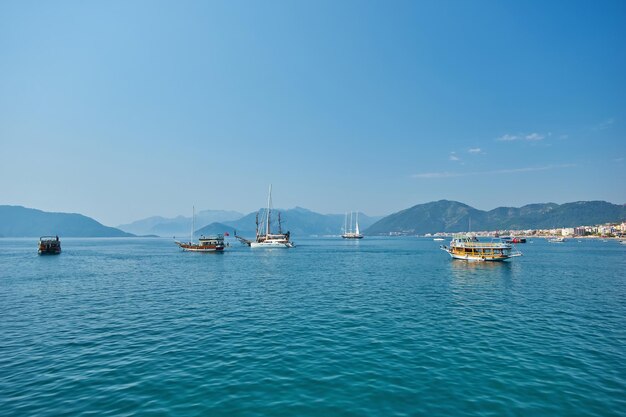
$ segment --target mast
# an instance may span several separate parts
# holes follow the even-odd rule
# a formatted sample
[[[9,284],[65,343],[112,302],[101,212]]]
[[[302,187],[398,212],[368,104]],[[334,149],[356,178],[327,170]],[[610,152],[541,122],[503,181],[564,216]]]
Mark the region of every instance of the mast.
[[[359,232],[358,217],[358,213],[359,214],[357,210],[356,215],[356,227],[355,231],[357,235],[361,234]]]
[[[350,215],[350,233],[352,233],[352,229],[353,217],[353,213],[351,210]]]
[[[269,190],[267,208],[267,212],[266,231],[266,236],[270,234],[270,216],[271,196],[271,192],[272,186],[270,183]]]
[[[348,231],[347,226],[348,217],[348,214],[349,213],[345,212],[344,225],[344,233],[345,235]]]
[[[192,206],[192,224],[190,236],[190,243],[193,243],[193,237],[195,226],[195,206],[196,205]]]
[[[282,234],[282,229],[281,218],[281,214],[279,210],[278,215],[278,234]]]

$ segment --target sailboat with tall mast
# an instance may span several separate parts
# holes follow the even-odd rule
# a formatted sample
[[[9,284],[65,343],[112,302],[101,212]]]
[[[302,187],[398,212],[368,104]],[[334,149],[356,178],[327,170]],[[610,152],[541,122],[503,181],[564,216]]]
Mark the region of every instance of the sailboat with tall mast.
[[[353,222],[353,212],[350,212],[350,221],[348,226],[348,212],[345,216],[344,229],[344,233],[340,236],[345,239],[362,239],[364,236],[360,233],[358,221],[358,210],[355,214],[355,229],[352,228]]]
[[[207,236],[201,235],[196,244],[194,241],[195,219],[195,205],[192,212],[192,223],[190,237],[190,241],[186,243],[177,241],[174,242],[184,251],[199,252],[219,252],[223,251],[225,246],[224,241],[224,235],[220,234],[213,236]]]
[[[255,241],[245,241],[241,239],[244,243],[248,243],[251,248],[292,248],[296,245],[290,240],[290,231],[283,233],[280,212],[277,213],[278,230],[276,234],[271,231],[272,213],[272,197],[271,199],[272,187],[270,183],[268,198],[267,207],[263,216],[259,216],[260,213],[257,213],[256,220],[256,237]]]

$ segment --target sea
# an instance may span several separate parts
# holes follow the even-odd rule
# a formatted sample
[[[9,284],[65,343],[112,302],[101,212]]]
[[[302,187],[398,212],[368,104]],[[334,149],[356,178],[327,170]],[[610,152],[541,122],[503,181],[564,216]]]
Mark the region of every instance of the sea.
[[[37,256],[37,239],[0,239],[0,416],[614,416],[626,416],[626,246],[613,241],[571,239],[558,245],[538,238],[517,246],[524,256],[501,263],[454,261],[432,239],[411,237],[367,237],[360,241],[295,237],[296,249],[252,249],[232,240],[224,253],[183,253],[171,239],[151,238],[97,239],[62,238],[63,254],[56,256]]]

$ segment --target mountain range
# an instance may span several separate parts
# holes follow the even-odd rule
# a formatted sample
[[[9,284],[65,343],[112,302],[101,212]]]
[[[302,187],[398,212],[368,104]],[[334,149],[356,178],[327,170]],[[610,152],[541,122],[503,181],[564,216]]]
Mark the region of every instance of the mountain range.
[[[617,205],[602,201],[583,201],[563,204],[547,203],[525,205],[519,208],[511,207],[501,207],[488,211],[482,211],[456,201],[441,200],[433,202],[417,205],[390,215],[383,218],[364,231],[366,235],[387,235],[391,233],[410,234],[421,234],[441,232],[462,232],[470,230],[503,230],[542,229],[564,227],[571,227],[626,221],[626,205]]]
[[[116,227],[122,230],[138,235],[154,235],[166,237],[185,235],[190,233],[192,218],[180,215],[174,218],[167,218],[159,216],[155,216],[125,224]],[[244,214],[235,211],[213,210],[204,210],[196,213],[195,222],[196,226],[201,227],[216,222],[234,221],[243,218]]]
[[[115,228],[105,226],[93,219],[80,214],[70,213],[60,213],[46,212],[39,210],[20,206],[0,205],[0,237],[37,237],[45,235],[58,235],[64,237],[130,237],[134,235]]]
[[[290,231],[293,236],[332,235],[336,235],[341,234],[344,226],[345,218],[345,214],[320,214],[304,208],[296,207],[288,210],[280,209],[273,210],[273,213],[280,212],[283,231]],[[218,233],[237,231],[237,235],[253,237],[256,229],[256,216],[257,212],[253,212],[237,220],[210,224],[196,231],[197,234],[201,234],[208,235]],[[374,217],[359,213],[359,224],[361,229],[367,228],[383,217]],[[275,231],[276,217],[272,221],[272,230]]]
[[[509,230],[568,227],[626,221],[626,205],[617,205],[602,201],[584,201],[564,204],[546,203],[526,205],[522,207],[500,207],[486,212],[455,201],[442,200],[414,206],[385,217],[371,217],[359,212],[359,225],[365,235],[420,234],[443,232],[461,232],[470,230]],[[121,237],[147,234],[151,235],[187,237],[190,232],[191,218],[182,216],[174,218],[152,217],[115,228],[105,226],[93,219],[80,214],[68,213],[52,213],[20,206],[0,205],[0,237],[32,237],[44,235],[58,235],[64,237]],[[321,214],[299,207],[286,210],[280,210],[283,230],[291,232],[293,236],[340,235],[344,226],[344,214]],[[240,236],[254,237],[256,212],[245,215],[234,211],[207,210],[197,213],[195,236],[237,231]]]

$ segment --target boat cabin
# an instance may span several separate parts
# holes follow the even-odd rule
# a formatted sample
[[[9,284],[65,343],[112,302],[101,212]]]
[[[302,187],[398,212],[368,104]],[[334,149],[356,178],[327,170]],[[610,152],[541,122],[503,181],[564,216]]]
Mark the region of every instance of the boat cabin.
[[[200,236],[199,240],[198,241],[200,246],[223,246],[224,244],[224,236],[221,234],[217,235],[211,236]]]

